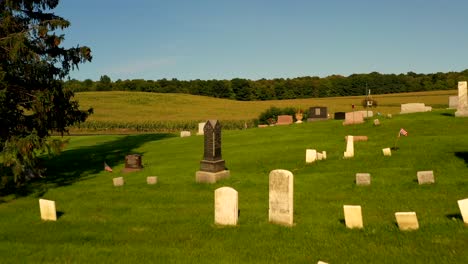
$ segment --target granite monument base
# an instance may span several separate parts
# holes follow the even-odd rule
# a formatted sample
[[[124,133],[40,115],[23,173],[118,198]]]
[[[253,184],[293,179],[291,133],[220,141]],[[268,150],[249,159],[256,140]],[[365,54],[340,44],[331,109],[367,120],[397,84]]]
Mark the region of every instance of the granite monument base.
[[[217,172],[198,171],[196,171],[196,182],[199,183],[215,183],[219,180],[227,178],[231,177],[230,176],[230,171],[228,170],[224,170]]]
[[[200,163],[200,169],[201,171],[212,172],[217,172],[225,170],[225,161],[223,160],[210,161],[208,160],[201,160]]]

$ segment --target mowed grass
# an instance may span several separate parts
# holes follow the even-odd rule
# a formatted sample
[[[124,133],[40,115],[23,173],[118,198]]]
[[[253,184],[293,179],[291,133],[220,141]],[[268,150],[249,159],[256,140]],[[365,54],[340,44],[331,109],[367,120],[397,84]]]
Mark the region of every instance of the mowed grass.
[[[375,128],[370,121],[362,125],[344,126],[337,120],[223,132],[222,153],[231,174],[230,178],[212,185],[195,183],[195,175],[203,154],[203,136],[180,138],[164,134],[112,135],[71,137],[67,150],[60,156],[49,161],[49,176],[35,193],[0,204],[0,263],[309,263],[316,263],[319,259],[331,263],[468,263],[468,227],[462,221],[456,200],[468,198],[468,118],[455,118],[451,109],[426,113],[398,115],[391,119],[381,118],[381,126]],[[268,223],[268,173],[274,169],[287,169],[294,173],[294,227],[284,227]],[[233,187],[239,194],[240,224],[235,227],[221,227],[214,225],[214,190],[223,186]],[[364,230],[349,230],[343,223],[343,205],[362,205]],[[420,230],[408,232],[399,231],[393,214],[400,211],[415,211],[419,220]],[[40,221],[38,197],[55,200],[60,216],[57,222]],[[123,175],[124,155],[132,153],[142,154],[144,170]],[[346,161],[342,157],[346,146],[344,135],[368,135],[369,142],[355,142],[355,157]],[[327,152],[327,160],[305,165],[305,151],[308,147]],[[420,170],[434,170],[436,184],[418,186],[415,173]],[[381,148],[392,147],[401,126],[410,133],[398,141],[399,150],[393,152],[391,157],[383,157]],[[372,186],[356,186],[354,182],[356,172],[367,172],[372,174]],[[125,187],[112,187],[112,177],[125,177]],[[146,176],[158,176],[158,185],[146,185]],[[115,169],[113,173],[103,171],[104,160]]]

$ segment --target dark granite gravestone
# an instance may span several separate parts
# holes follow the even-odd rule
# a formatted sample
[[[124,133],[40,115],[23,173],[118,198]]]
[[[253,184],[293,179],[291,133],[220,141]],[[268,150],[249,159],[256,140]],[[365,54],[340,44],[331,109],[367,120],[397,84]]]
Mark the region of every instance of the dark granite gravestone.
[[[132,155],[127,155],[125,158],[125,167],[123,171],[125,172],[138,171],[142,169],[142,156],[138,154],[130,154]]]
[[[309,110],[307,122],[322,120],[327,120],[328,118],[327,107],[310,107]]]
[[[225,162],[222,158],[221,147],[221,127],[220,123],[216,120],[208,120],[205,125],[203,130],[204,132],[204,154],[203,159],[200,163],[200,170],[196,174],[196,182],[206,182],[213,183],[217,180],[223,178],[229,177],[229,171],[226,170],[225,166]]]
[[[335,112],[334,115],[334,119],[337,120],[344,120],[346,115],[346,113],[344,112]]]

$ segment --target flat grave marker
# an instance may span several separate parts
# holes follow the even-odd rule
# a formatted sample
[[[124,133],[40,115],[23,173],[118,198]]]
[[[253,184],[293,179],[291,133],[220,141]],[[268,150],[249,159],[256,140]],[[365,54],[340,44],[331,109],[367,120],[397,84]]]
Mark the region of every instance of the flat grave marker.
[[[433,171],[418,171],[417,174],[418,183],[421,185],[422,184],[431,184],[435,182]]]
[[[147,179],[147,183],[148,185],[152,185],[157,184],[157,176],[148,176]]]
[[[361,207],[362,206],[356,205],[344,205],[343,207],[346,227],[351,229],[354,228],[359,228],[359,229],[363,228],[362,212]]]
[[[124,184],[124,178],[122,177],[116,177],[118,178],[113,178],[113,185],[117,187],[118,186],[123,186]]]
[[[371,183],[371,177],[370,173],[356,173],[356,185],[370,185]]]
[[[410,230],[417,230],[419,227],[417,217],[415,212],[396,212],[395,215],[396,219],[399,229],[403,231]]]

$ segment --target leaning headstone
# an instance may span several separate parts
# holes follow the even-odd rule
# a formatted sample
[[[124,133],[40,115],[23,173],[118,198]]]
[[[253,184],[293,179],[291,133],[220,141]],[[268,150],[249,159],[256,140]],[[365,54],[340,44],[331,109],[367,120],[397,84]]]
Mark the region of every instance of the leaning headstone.
[[[157,176],[148,176],[147,179],[147,183],[148,185],[152,185],[157,184]]]
[[[181,131],[180,133],[180,137],[190,137],[191,136],[191,132],[189,131]]]
[[[458,105],[458,96],[449,96],[449,109],[457,109]]]
[[[290,226],[294,225],[293,224],[293,175],[290,171],[278,169],[270,172],[269,177],[269,222]]]
[[[371,177],[370,173],[356,173],[356,185],[370,185],[371,183]]]
[[[343,207],[346,227],[351,229],[354,228],[363,228],[363,222],[362,217],[361,206],[355,205],[344,205]]]
[[[277,117],[277,121],[276,125],[288,125],[293,123],[293,116],[289,115],[280,115]]]
[[[346,113],[344,112],[335,112],[334,115],[334,119],[337,120],[344,120],[345,118]]]
[[[415,230],[419,228],[417,217],[415,212],[396,212],[395,215],[398,226],[400,230]]]
[[[468,198],[462,200],[458,200],[458,204],[463,220],[465,224],[468,224]]]
[[[41,219],[44,220],[56,221],[57,220],[57,216],[56,211],[55,201],[48,200],[44,199],[39,199],[39,203],[40,209]]]
[[[317,106],[315,107],[310,107],[307,121],[310,122],[322,120],[327,120],[328,118],[327,107],[321,107]]]
[[[360,112],[347,112],[345,115],[345,120],[343,123],[343,125],[348,125],[364,123],[364,118],[362,113]]]
[[[222,187],[215,190],[215,224],[222,225],[237,225],[238,221],[238,193],[235,189],[228,187]]]
[[[204,155],[203,159],[200,163],[200,170],[196,172],[196,182],[203,183],[214,183],[221,179],[228,178],[230,174],[229,170],[226,170],[225,166],[225,162],[222,158],[221,147],[221,127],[220,123],[216,120],[208,120],[204,128]]]
[[[317,151],[314,149],[306,149],[306,163],[311,163],[315,162],[315,161],[317,157]]]
[[[198,130],[197,135],[204,135],[204,127],[206,123],[207,122],[200,122],[202,123],[198,123]]]
[[[142,156],[138,154],[130,154],[132,155],[127,155],[125,158],[125,167],[123,170],[123,172],[127,172],[138,171],[142,169]]]
[[[435,182],[434,177],[433,171],[418,171],[417,174],[418,183],[421,185],[422,184],[431,184]]]
[[[468,82],[464,81],[462,82],[458,82],[458,102],[457,111],[455,112],[455,116],[458,117],[468,117],[468,106],[467,83]]]
[[[347,136],[347,144],[346,151],[344,153],[344,158],[350,158],[354,157],[354,141],[353,136]]]
[[[124,178],[122,177],[116,177],[118,178],[113,178],[113,185],[116,186],[123,186],[124,184]]]
[[[385,149],[382,149],[384,157],[385,156],[391,156],[391,149],[389,148],[384,148]]]
[[[374,119],[373,124],[374,122],[374,126],[379,126],[380,124],[380,120],[378,119]]]
[[[400,114],[414,113],[423,112],[430,112],[432,109],[433,108],[429,106],[425,106],[425,104],[423,103],[408,103],[406,104],[401,104],[401,110]]]

